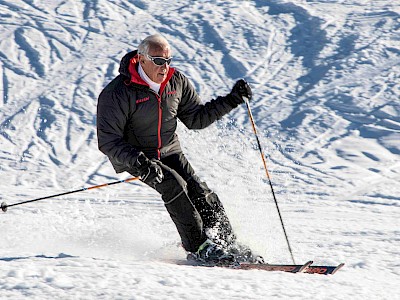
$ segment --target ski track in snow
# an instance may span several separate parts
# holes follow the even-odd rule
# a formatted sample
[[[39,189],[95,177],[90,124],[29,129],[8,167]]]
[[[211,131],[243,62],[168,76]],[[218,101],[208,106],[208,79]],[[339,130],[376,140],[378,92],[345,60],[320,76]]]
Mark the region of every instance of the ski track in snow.
[[[343,1],[339,0],[309,1],[196,1],[178,0],[173,2],[136,0],[58,1],[0,0],[0,144],[1,200],[9,204],[127,178],[127,174],[116,175],[107,159],[97,150],[96,129],[96,103],[99,92],[118,72],[119,60],[149,34],[161,32],[173,46],[174,65],[189,77],[205,101],[228,92],[237,78],[245,78],[251,83],[255,95],[251,105],[284,221],[297,263],[313,260],[318,264],[347,263],[340,272],[332,276],[232,270],[183,266],[174,263],[185,258],[178,235],[157,194],[136,181],[11,208],[0,216],[2,235],[0,246],[0,299],[7,299],[293,299],[393,299],[400,295],[399,282],[400,130],[400,5],[393,1]],[[178,130],[185,153],[198,173],[220,196],[240,239],[273,263],[289,263],[290,259],[245,105],[209,128],[199,131],[190,131],[180,125]]]

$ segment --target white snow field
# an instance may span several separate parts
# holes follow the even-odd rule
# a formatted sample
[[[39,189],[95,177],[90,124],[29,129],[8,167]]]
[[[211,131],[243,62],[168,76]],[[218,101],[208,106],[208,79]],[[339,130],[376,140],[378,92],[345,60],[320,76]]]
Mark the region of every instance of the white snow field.
[[[96,126],[96,105],[99,92],[118,72],[119,61],[126,52],[135,50],[139,42],[149,34],[162,33],[173,46],[173,65],[189,77],[204,101],[228,93],[237,79],[244,78],[253,86],[254,96],[251,106],[282,215],[296,262],[301,263],[312,260],[317,264],[347,264],[334,276],[184,266],[178,264],[186,258],[177,233],[157,193],[139,182],[124,183],[12,207],[0,216],[0,299],[400,299],[400,2],[391,0],[359,0],[225,1],[63,0],[0,0],[0,200],[10,204],[129,178],[129,174],[116,175],[106,157],[97,149]],[[178,132],[185,153],[198,174],[221,198],[240,240],[249,245],[271,263],[292,263],[245,106],[245,104],[205,130],[189,131],[180,122]]]

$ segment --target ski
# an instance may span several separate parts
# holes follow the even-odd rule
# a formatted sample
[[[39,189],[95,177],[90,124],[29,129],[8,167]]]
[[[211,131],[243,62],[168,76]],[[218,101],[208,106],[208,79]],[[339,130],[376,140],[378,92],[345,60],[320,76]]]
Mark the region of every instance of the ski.
[[[305,273],[310,274],[329,275],[333,275],[340,269],[344,266],[344,262],[336,266],[322,265],[312,265],[314,261],[309,261],[302,265],[292,264],[286,264],[248,263],[243,263],[228,261],[216,263],[208,262],[204,262],[192,259],[188,259],[184,264],[192,266],[211,267],[220,267],[233,269],[240,270],[253,270],[276,271],[280,271],[292,273]]]
[[[306,273],[312,274],[331,275],[329,274],[333,275],[334,274],[345,265],[342,263],[336,266],[310,266],[303,272]]]
[[[281,271],[293,273],[299,273],[304,272],[310,267],[313,262],[314,261],[308,261],[308,262],[302,265],[295,265],[273,264],[262,264],[244,263],[240,263],[236,266],[232,266],[232,268],[235,268],[243,270],[255,270],[276,271]]]
[[[320,265],[312,265],[313,261],[309,261],[303,265],[293,265],[271,264],[257,264],[243,263],[231,267],[244,270],[254,270],[277,271],[281,271],[293,273],[304,273],[313,274],[328,275],[332,275],[336,273],[340,269],[344,266],[344,262],[336,266]]]

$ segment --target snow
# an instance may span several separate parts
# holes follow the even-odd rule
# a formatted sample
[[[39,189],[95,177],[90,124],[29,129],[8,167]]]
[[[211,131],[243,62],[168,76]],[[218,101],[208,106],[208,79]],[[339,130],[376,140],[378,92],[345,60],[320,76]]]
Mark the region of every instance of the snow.
[[[13,207],[0,215],[0,299],[272,299],[394,299],[400,296],[399,214],[400,188],[400,4],[392,0],[250,1],[156,1],[134,0],[62,1],[0,0],[0,148],[1,200],[10,204],[128,178],[128,174],[116,175],[107,159],[97,150],[96,115],[97,96],[105,85],[116,75],[121,57],[147,35],[159,32],[166,36],[173,47],[174,66],[188,75],[204,101],[228,93],[237,78],[247,78],[255,93],[251,106],[266,157],[268,167],[296,262],[312,260],[317,264],[346,264],[342,270],[333,276],[193,267],[179,264],[185,257],[178,235],[157,193],[138,182],[125,183]],[[209,128],[199,131],[189,131],[180,123],[178,131],[185,153],[198,174],[221,198],[240,239],[273,263],[291,263],[290,257],[246,109],[243,105]]]

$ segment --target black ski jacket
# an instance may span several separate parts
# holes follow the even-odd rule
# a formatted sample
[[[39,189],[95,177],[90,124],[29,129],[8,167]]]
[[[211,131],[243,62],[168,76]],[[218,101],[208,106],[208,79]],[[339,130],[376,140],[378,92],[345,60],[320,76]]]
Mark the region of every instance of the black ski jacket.
[[[135,163],[139,153],[143,152],[147,157],[160,159],[174,153],[182,152],[176,132],[178,118],[190,129],[201,129],[207,127],[237,106],[242,101],[235,95],[229,94],[225,97],[219,97],[203,105],[198,95],[189,81],[182,73],[170,67],[167,78],[161,85],[159,94],[150,89],[147,83],[142,80],[137,71],[138,61],[137,51],[133,51],[123,57],[120,64],[119,75],[106,86],[99,96],[97,108],[97,126],[98,146],[100,151],[107,155],[117,173],[125,171],[135,172]]]

